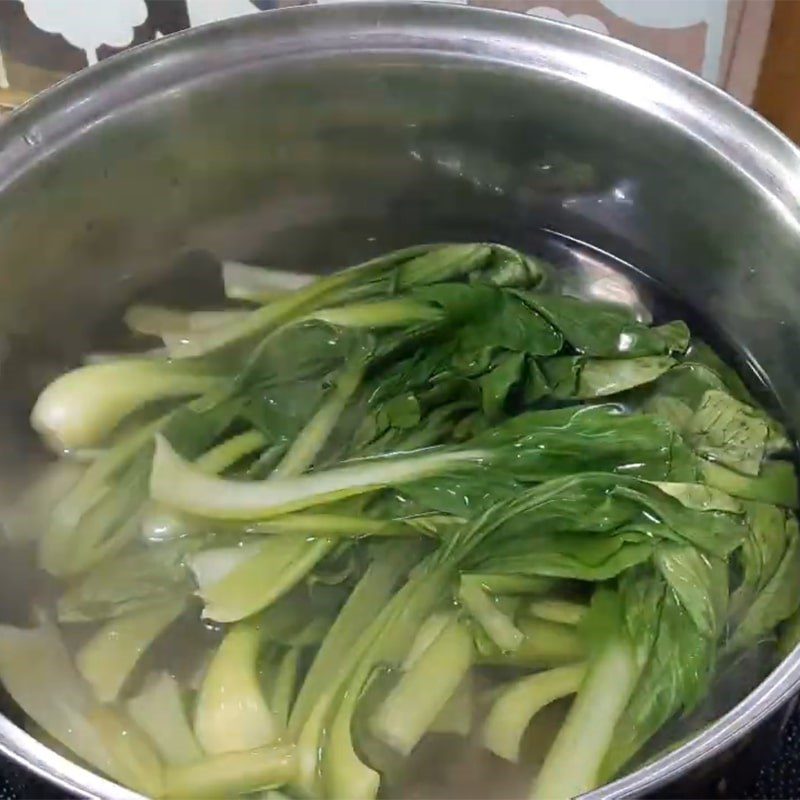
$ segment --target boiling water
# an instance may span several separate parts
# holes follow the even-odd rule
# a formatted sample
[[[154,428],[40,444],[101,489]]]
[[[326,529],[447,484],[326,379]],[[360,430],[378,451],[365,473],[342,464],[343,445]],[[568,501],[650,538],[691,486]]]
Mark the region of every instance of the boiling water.
[[[391,797],[424,798],[523,797],[568,707],[568,701],[558,701],[536,716],[525,737],[520,766],[511,765],[481,747],[474,733],[466,739],[452,735],[429,735],[409,758],[402,763],[383,752],[375,756],[386,774],[382,793]],[[669,291],[630,265],[582,242],[545,232],[532,241],[527,250],[557,265],[553,280],[569,295],[627,305],[642,319],[660,322],[681,318],[737,370],[761,403],[779,419],[783,417],[759,367],[720,334],[719,330]],[[6,504],[43,463],[44,451],[30,432],[20,433],[20,426],[37,389],[62,370],[74,365],[77,354],[55,357],[24,344],[12,349],[4,365],[4,382],[16,388],[4,411],[16,445],[5,448],[3,465],[10,477],[3,489],[2,500]],[[665,727],[641,756],[639,761],[688,736],[729,709],[763,678],[775,661],[774,649],[768,644],[725,666],[708,698],[689,718],[676,720]],[[51,605],[59,586],[33,567],[32,552],[2,545],[4,579],[0,583],[1,621],[25,625],[32,603]],[[202,666],[203,657],[220,637],[219,631],[199,623],[196,608],[191,617],[178,623],[144,658],[137,672],[141,675],[160,663],[187,679]],[[199,255],[183,264],[181,280],[170,280],[145,292],[147,302],[191,306],[220,303],[221,294],[214,261]],[[132,346],[120,323],[123,308],[118,308],[85,341],[86,351],[108,351]],[[477,669],[476,676],[477,695],[486,695],[499,681],[499,670]],[[69,642],[77,644],[87,636],[93,626],[67,626]],[[368,753],[374,744],[359,736],[361,727],[356,719],[356,739]],[[5,697],[9,716],[18,720],[20,714]],[[502,680],[518,674],[504,670]],[[186,285],[192,285],[191,297],[186,297]]]

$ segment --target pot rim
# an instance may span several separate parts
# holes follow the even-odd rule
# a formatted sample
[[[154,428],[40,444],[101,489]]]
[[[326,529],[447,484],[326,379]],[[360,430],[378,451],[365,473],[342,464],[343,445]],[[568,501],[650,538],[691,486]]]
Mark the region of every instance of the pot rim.
[[[567,23],[506,11],[444,3],[382,1],[287,7],[198,26],[137,46],[68,77],[25,102],[0,124],[0,192],[28,169],[111,112],[159,90],[257,60],[276,59],[288,51],[279,47],[265,55],[263,42],[278,37],[284,44],[303,39],[309,52],[307,35],[323,44],[346,28],[364,33],[373,43],[369,52],[392,51],[389,36],[403,32],[411,37],[418,53],[428,50],[453,56],[468,55],[490,61],[509,61],[515,67],[542,70],[542,63],[525,55],[542,50],[548,55],[569,55],[570,65],[561,64],[566,77],[610,98],[642,108],[684,131],[730,163],[764,193],[800,234],[800,151],[783,133],[742,103],[689,71],[629,44]],[[581,797],[586,800],[634,797],[652,791],[726,749],[778,709],[800,686],[800,645],[744,699],[691,740],[633,772]],[[0,714],[0,752],[64,789],[89,797],[135,800],[138,794],[92,772],[50,750],[4,716]],[[199,52],[218,44],[221,37],[254,37],[240,52],[228,51],[225,59],[206,58],[203,69],[197,71]],[[449,30],[472,30],[472,52],[461,38],[443,49]],[[641,82],[626,85],[614,71]],[[96,97],[101,86],[110,97]],[[333,29],[326,40],[324,33],[326,23]]]

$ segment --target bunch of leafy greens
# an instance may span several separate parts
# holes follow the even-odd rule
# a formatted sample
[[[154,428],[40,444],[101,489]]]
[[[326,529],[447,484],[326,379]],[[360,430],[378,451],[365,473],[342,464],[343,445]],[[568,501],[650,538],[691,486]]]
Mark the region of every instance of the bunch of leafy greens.
[[[575,696],[534,781],[531,797],[571,797],[617,776],[668,721],[697,707],[719,668],[773,635],[786,619],[795,639],[800,601],[800,544],[792,447],[781,425],[756,403],[735,373],[679,321],[650,326],[622,308],[560,294],[555,271],[511,248],[483,243],[411,247],[322,278],[233,264],[223,265],[228,308],[190,312],[144,306],[130,308],[125,321],[136,335],[162,341],[136,357],[96,358],[45,387],[32,412],[32,426],[65,457],[21,501],[36,544],[40,566],[63,583],[62,595],[32,629],[0,628],[0,678],[45,739],[122,783],[155,796],[234,796],[282,786],[289,796],[373,798],[380,788],[381,748],[404,758],[427,736],[443,732],[472,736],[505,760],[520,761],[523,735],[536,712],[556,699]],[[155,643],[178,625],[201,628],[200,615],[223,630],[212,652],[199,645],[191,675]],[[66,646],[62,627],[91,626],[76,652]],[[490,697],[474,696],[474,673],[495,676]]]

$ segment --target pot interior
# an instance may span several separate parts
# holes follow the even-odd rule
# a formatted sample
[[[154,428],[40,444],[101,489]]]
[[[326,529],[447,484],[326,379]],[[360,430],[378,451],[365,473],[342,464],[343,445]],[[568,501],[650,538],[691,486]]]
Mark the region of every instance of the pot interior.
[[[686,317],[741,367],[752,387],[795,431],[800,421],[800,374],[795,363],[800,340],[798,246],[797,153],[776,134],[718,92],[662,62],[605,39],[548,23],[484,12],[402,5],[298,9],[210,27],[132,52],[53,90],[0,128],[0,319],[3,391],[0,395],[2,498],[11,499],[44,454],[26,424],[32,399],[43,385],[87,350],[107,349],[115,343],[121,309],[137,297],[193,304],[219,296],[218,258],[324,272],[402,245],[441,240],[495,240],[550,259],[587,289],[664,314]],[[4,551],[0,578],[0,616],[5,623],[25,621],[31,566]],[[740,682],[714,695],[712,716],[728,709],[749,690],[759,668],[754,663],[746,686]]]

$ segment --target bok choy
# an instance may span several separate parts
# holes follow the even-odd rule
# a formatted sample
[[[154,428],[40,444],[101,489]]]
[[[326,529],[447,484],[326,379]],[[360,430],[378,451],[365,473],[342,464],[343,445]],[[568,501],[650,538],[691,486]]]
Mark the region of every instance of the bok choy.
[[[800,538],[797,483],[789,434],[750,394],[741,378],[679,320],[643,321],[625,307],[569,296],[556,268],[504,245],[462,243],[413,246],[322,277],[224,262],[224,296],[213,310],[136,305],[124,317],[136,341],[155,336],[164,346],[75,368],[43,390],[31,413],[31,425],[62,458],[8,517],[11,543],[31,546],[58,593],[35,628],[0,627],[0,681],[41,731],[93,768],[151,797],[279,796],[373,798],[394,782],[408,756],[455,735],[499,756],[494,762],[526,774],[532,798],[569,798],[599,786],[655,754],[654,744],[701,704],[719,672],[749,648],[796,641],[800,606]],[[526,734],[556,701],[568,709],[563,720],[532,753]]]

